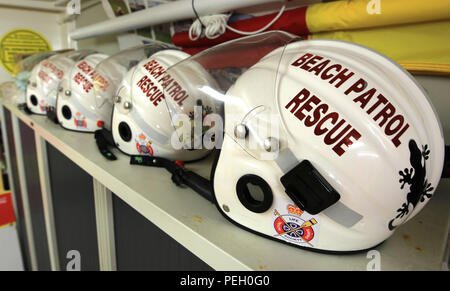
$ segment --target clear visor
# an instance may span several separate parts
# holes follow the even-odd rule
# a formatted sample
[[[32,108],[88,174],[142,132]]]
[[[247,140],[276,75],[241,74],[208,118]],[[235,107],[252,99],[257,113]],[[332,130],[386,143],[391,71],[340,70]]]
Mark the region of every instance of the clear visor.
[[[26,72],[31,72],[34,67],[42,61],[51,57],[59,53],[55,51],[50,51],[52,52],[44,52],[32,54],[33,55],[23,57],[22,59],[17,62],[14,70],[14,74],[15,76],[21,73]]]
[[[117,93],[119,100],[116,100],[115,107],[121,114],[126,115],[135,123],[143,133],[151,137],[152,142],[162,145],[169,145],[171,141],[172,127],[169,114],[164,101],[164,88],[172,88],[169,93],[176,96],[177,100],[182,100],[185,93],[181,89],[166,73],[167,69],[173,65],[178,63],[189,57],[189,55],[177,49],[171,48],[157,51],[148,58],[142,61],[131,70],[130,69]],[[197,74],[196,77],[201,77],[201,74]],[[181,149],[181,147],[175,147],[175,149]]]
[[[102,78],[95,70],[95,68],[100,62],[108,57],[107,55],[95,53],[88,56],[74,64],[71,69],[70,73],[66,74],[62,81],[60,83],[58,90],[58,98],[70,100],[77,108],[77,109],[82,111],[84,115],[92,119],[97,119],[97,115],[94,113],[96,109],[95,107],[94,88],[93,82],[94,78]]]
[[[36,53],[32,55],[24,57],[19,61],[17,62],[13,73],[16,85],[21,91],[25,92],[27,88],[27,85],[31,84],[31,82],[35,82],[35,80],[30,80],[30,76],[31,76],[34,68],[42,61],[58,53],[59,52],[43,52],[41,53]]]
[[[180,131],[179,117],[194,111],[204,110],[205,104],[223,105],[223,111],[216,111],[216,115],[211,119],[222,119],[211,122],[210,118],[203,117],[202,127],[207,119],[208,124],[224,124],[223,131],[249,154],[255,158],[266,160],[275,159],[280,151],[287,146],[287,135],[278,112],[277,93],[280,61],[283,55],[286,45],[302,39],[290,34],[278,31],[272,31],[236,40],[211,48],[180,63],[170,68],[166,73],[174,78],[189,95],[182,105],[173,98],[169,98],[170,92],[165,92],[165,101],[171,116],[174,130],[182,140],[181,134],[186,135],[185,131]],[[192,78],[189,76],[198,75],[199,71],[208,72],[209,78]],[[262,63],[271,65],[260,65],[262,59],[267,60]]]
[[[111,119],[114,101],[118,95],[119,97],[119,87],[127,86],[127,82],[124,80],[127,73],[131,70],[141,61],[149,57],[159,51],[173,47],[167,44],[160,42],[151,42],[153,43],[128,49],[120,52],[100,62],[95,68],[96,74],[93,79],[93,86],[95,97],[95,108],[97,112],[102,118],[105,123],[104,127],[109,130],[111,129]],[[120,95],[127,96],[124,94],[120,94]]]
[[[78,51],[72,51],[52,56],[51,57],[40,62],[40,68],[36,71],[37,77],[37,87],[41,89],[42,98],[50,99],[54,101],[50,104],[55,104],[59,86],[61,81],[66,78],[66,75],[70,73],[72,67],[75,63],[91,54],[95,53],[95,51],[89,50],[82,50]]]

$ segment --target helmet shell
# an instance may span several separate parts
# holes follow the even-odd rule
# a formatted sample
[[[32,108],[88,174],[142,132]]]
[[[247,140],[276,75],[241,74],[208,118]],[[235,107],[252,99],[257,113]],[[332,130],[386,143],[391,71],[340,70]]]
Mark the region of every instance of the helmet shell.
[[[67,56],[66,54],[56,55],[42,61],[32,69],[29,79],[26,96],[26,103],[31,112],[36,114],[45,115],[47,111],[47,107],[56,105],[57,93],[57,89],[59,84],[67,72],[69,72],[75,61]]]
[[[169,67],[189,57],[186,53],[171,48],[154,53],[151,57],[140,62],[128,72],[117,92],[113,111],[112,126],[112,134],[117,147],[123,152],[129,155],[145,155],[162,157],[173,160],[191,161],[201,159],[210,152],[205,149],[191,150],[174,147],[172,143],[174,128],[168,109],[163,98],[174,98],[183,99],[183,90],[166,72]],[[171,88],[170,92],[165,92],[166,88]],[[199,70],[198,74],[203,75]]]
[[[243,116],[236,113],[235,104],[245,104],[246,114],[255,108],[265,107],[279,122],[282,137],[279,156],[271,160],[262,159],[249,149],[237,144],[233,134],[225,134],[224,141],[214,174],[213,184],[217,205],[225,216],[245,228],[264,236],[302,247],[326,251],[355,251],[373,247],[391,236],[396,227],[411,219],[426,205],[438,184],[442,170],[444,155],[444,142],[440,122],[432,105],[422,89],[405,70],[388,58],[372,50],[352,43],[332,40],[311,40],[291,43],[270,53],[240,76],[225,95],[240,97],[241,103],[225,103],[225,133],[232,133],[236,125],[243,121]],[[306,212],[290,198],[280,179],[294,166],[304,160],[308,161],[340,195],[339,202],[314,215]],[[257,176],[268,185],[272,200],[269,207],[263,213],[253,211],[244,205],[238,196],[239,188],[245,176]],[[280,159],[287,151],[292,159]]]
[[[42,115],[46,115],[48,107],[56,107],[58,88],[60,83],[66,75],[70,72],[72,67],[76,62],[95,52],[91,50],[79,50],[55,55],[43,60],[37,65],[31,71],[26,91],[26,102],[27,106],[32,113]]]
[[[101,117],[97,114],[96,109],[94,88],[94,78],[101,79],[101,77],[95,70],[96,65],[109,56],[103,54],[92,54],[74,64],[69,74],[66,75],[61,82],[58,89],[57,110],[57,116],[60,123],[66,129],[84,132],[93,132],[101,127],[104,123]],[[106,83],[102,86],[106,87],[110,84]]]

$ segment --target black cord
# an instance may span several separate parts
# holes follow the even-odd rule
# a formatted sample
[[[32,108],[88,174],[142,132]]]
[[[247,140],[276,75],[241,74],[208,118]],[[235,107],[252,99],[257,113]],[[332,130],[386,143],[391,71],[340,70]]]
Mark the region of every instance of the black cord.
[[[200,36],[203,34],[204,30],[206,27],[201,20],[200,17],[197,12],[195,8],[194,1],[195,0],[192,0],[192,8],[196,16],[196,17],[200,23],[201,24],[201,28],[202,28]]]

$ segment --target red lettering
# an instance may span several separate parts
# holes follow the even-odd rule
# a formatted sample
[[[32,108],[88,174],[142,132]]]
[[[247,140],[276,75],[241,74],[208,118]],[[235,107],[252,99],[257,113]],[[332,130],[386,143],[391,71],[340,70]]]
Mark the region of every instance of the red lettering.
[[[360,106],[363,110],[367,104],[371,99],[375,93],[377,89],[373,88],[371,89],[357,97],[353,100],[355,103],[360,102],[361,104]]]
[[[395,110],[394,106],[390,103],[389,103],[372,119],[375,121],[376,121],[381,118],[382,118],[381,122],[379,124],[380,127],[384,126],[384,125],[387,121],[390,118],[394,115],[396,110]]]
[[[382,104],[385,104],[389,101],[381,94],[380,94],[377,96],[378,100],[372,107],[367,110],[367,114],[371,114],[378,106]]]
[[[404,117],[401,115],[396,115],[396,116],[392,118],[386,126],[385,130],[385,134],[389,136],[390,136],[396,133],[403,125],[404,121]],[[392,129],[393,124],[398,121],[398,124]]]
[[[304,88],[285,106],[286,109],[290,109],[289,108],[293,103],[294,105],[294,107],[289,111],[292,113],[294,113],[302,102],[306,100],[309,97],[310,93],[306,88]],[[303,96],[303,98],[299,98],[302,96]]]
[[[346,95],[347,95],[352,92],[354,92],[358,93],[365,89],[367,85],[367,82],[363,79],[361,78],[356,82],[343,93]]]
[[[328,128],[321,128],[324,123],[330,119],[331,119],[331,123],[334,125],[339,118],[339,114],[336,112],[332,112],[325,116],[316,126],[314,132],[315,135],[319,136],[323,134],[328,131]]]
[[[401,143],[400,138],[406,131],[409,127],[409,124],[406,124],[392,140],[391,140],[396,147],[398,147]]]
[[[325,144],[329,145],[333,144],[339,139],[352,127],[351,125],[347,125],[341,132],[334,137],[331,136],[345,123],[345,120],[343,119],[341,120],[340,120],[338,124],[337,124],[325,135],[324,140]]]
[[[136,85],[139,87],[143,86],[142,85],[148,78],[149,77],[145,76],[141,78]]]
[[[306,53],[306,54],[301,57],[291,64],[293,66],[297,67],[301,65],[307,60],[312,57],[313,57],[313,54]]]
[[[158,94],[155,95],[154,99],[155,99],[153,103],[156,107],[162,99],[163,97],[164,99],[164,95],[163,93],[159,91]]]
[[[345,152],[345,150],[341,147],[344,145],[346,145],[348,147],[353,144],[353,141],[350,139],[353,138],[355,142],[356,141],[361,137],[361,135],[356,129],[352,129],[349,133],[332,148],[339,156],[342,156]]]
[[[346,68],[344,70],[340,72],[332,79],[331,79],[329,83],[332,84],[337,80],[341,80],[334,86],[337,88],[338,88],[344,83],[352,76],[354,75],[354,72],[351,72]],[[347,74],[344,73],[348,72],[349,71],[349,73]]]
[[[327,104],[323,103],[316,107],[316,108],[313,113],[313,118],[310,116],[307,117],[304,122],[307,127],[310,127],[315,125],[320,119],[321,115],[320,110],[324,114],[326,113],[329,107]]]
[[[326,60],[321,63],[310,69],[309,72],[316,72],[314,73],[317,77],[325,67],[329,64],[330,60]]]
[[[336,64],[329,67],[322,73],[321,77],[322,78],[320,79],[327,80],[335,75],[332,74],[329,74],[327,73],[333,69],[335,69],[337,73],[338,72],[342,69],[342,66],[338,64]]]
[[[317,61],[323,59],[323,57],[319,56],[315,56],[311,58],[308,61],[302,65],[301,68],[307,71],[308,71],[312,68],[311,67],[307,65],[313,65],[317,63]]]
[[[295,112],[295,116],[300,120],[304,120],[302,119],[306,116],[301,112],[304,110],[309,111],[307,112],[311,111],[312,108],[311,103],[315,104],[316,105],[320,103],[320,99],[313,95],[300,107],[300,109]]]

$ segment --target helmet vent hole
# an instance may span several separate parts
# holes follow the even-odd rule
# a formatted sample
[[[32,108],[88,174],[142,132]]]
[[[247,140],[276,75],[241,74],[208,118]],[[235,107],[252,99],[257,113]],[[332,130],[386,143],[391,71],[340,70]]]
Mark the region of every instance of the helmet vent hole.
[[[66,105],[64,105],[61,110],[62,112],[63,117],[68,120],[70,120],[72,116],[71,111],[71,109]]]
[[[130,141],[132,137],[132,133],[130,128],[128,124],[124,122],[121,122],[118,128],[120,137],[126,142],[128,142]]]
[[[259,185],[255,185],[251,183],[248,183],[246,184],[247,192],[248,190],[250,197],[248,198],[253,199],[254,204],[255,203],[261,203],[264,199],[264,194],[260,186]]]
[[[258,176],[249,174],[241,177],[236,185],[236,189],[238,197],[243,206],[249,210],[256,213],[262,213],[267,211],[271,207],[273,200],[273,196],[272,191],[270,187],[265,180]]]
[[[30,97],[30,101],[32,105],[36,106],[38,105],[38,101],[36,96],[35,95],[31,95]]]

